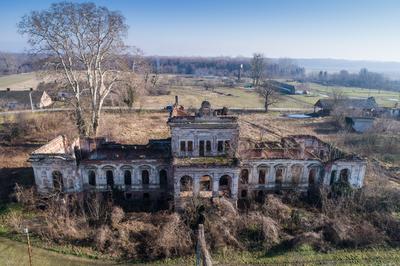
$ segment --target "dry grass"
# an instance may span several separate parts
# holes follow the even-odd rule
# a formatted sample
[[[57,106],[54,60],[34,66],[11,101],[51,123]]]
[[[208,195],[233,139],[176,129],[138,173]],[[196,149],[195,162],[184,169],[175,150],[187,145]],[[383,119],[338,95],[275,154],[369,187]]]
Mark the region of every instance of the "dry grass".
[[[30,88],[36,88],[40,80],[36,73],[32,72],[33,73],[28,73],[9,75],[0,77],[0,90],[4,90],[7,88],[11,88],[11,90],[26,90]]]
[[[147,143],[149,139],[155,139],[166,138],[170,136],[168,127],[166,123],[168,117],[167,113],[157,113],[153,114],[147,113],[137,114],[139,113],[119,114],[115,114],[105,113],[99,129],[100,134],[122,143],[134,143],[143,144]]]

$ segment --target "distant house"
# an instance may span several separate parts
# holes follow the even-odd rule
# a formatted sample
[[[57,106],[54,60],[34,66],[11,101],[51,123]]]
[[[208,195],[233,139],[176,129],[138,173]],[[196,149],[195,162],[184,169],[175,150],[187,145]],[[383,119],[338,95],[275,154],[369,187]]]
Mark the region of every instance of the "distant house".
[[[274,90],[284,94],[291,94],[291,95],[295,94],[295,87],[292,85],[286,83],[280,82],[273,80],[269,80],[267,81],[274,89]]]
[[[18,109],[39,109],[44,108],[50,106],[53,102],[51,98],[45,91],[25,90],[17,90],[13,91],[13,90],[8,89],[0,91],[0,108],[3,109],[13,110]]]
[[[57,94],[57,100],[64,101],[68,99],[70,99],[74,97],[74,95],[72,93],[63,91],[59,91]]]
[[[366,113],[374,113],[379,106],[376,102],[374,97],[370,97],[366,99],[350,99],[346,98],[340,99],[319,99],[314,105],[314,112],[318,112],[321,115],[328,115],[336,108],[340,108],[343,110],[355,110],[360,111]]]
[[[371,117],[346,117],[345,120],[347,127],[351,130],[359,133],[363,133],[367,131],[371,128],[372,128],[375,118]]]
[[[398,107],[392,108],[384,107],[380,109],[380,116],[382,117],[389,118],[400,119],[400,108]]]

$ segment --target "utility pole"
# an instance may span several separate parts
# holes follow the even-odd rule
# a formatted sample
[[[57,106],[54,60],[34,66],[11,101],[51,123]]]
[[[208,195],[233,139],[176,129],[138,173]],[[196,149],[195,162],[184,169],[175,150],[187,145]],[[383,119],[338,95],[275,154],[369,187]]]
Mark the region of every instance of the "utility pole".
[[[30,88],[29,96],[30,98],[31,110],[34,111],[34,107],[32,97],[33,88]]]
[[[27,236],[28,251],[29,261],[29,265],[32,266],[32,256],[31,252],[32,254],[31,248],[29,235],[29,231],[28,228],[25,228],[26,238]]]
[[[238,82],[242,81],[241,80],[241,76],[243,68],[243,64],[240,64],[240,66],[238,74]]]
[[[197,238],[196,251],[196,266],[211,266],[213,265],[210,253],[209,252],[206,245],[204,230],[204,225],[202,224],[198,224]]]

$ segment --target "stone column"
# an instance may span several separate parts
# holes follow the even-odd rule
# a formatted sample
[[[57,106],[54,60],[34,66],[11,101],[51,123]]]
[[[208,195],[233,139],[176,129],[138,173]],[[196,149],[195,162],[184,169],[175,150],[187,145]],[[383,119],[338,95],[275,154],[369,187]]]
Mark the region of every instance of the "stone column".
[[[249,183],[250,184],[258,184],[258,176],[259,174],[257,168],[259,168],[255,165],[254,164],[251,170]]]
[[[267,179],[267,183],[272,186],[274,186],[275,180],[275,165],[272,165],[269,167]]]
[[[292,176],[291,172],[292,164],[287,164],[286,167],[286,173],[284,177],[284,183],[288,184],[288,185],[292,183]]]
[[[232,178],[231,183],[231,198],[236,200],[238,197],[238,185],[239,179],[238,174],[233,174],[231,178]]]
[[[193,180],[193,196],[197,196],[199,194],[200,186],[200,177],[198,175],[194,175]]]
[[[316,169],[316,175],[315,179],[316,178],[315,182],[318,186],[321,185],[321,174],[323,173],[321,167],[315,167]],[[322,181],[323,183],[323,180]]]
[[[174,199],[179,199],[180,197],[180,182],[179,178],[175,177],[174,178]]]
[[[221,177],[217,177],[215,175],[212,181],[213,182],[212,187],[212,196],[214,197],[218,197],[219,191],[219,178]]]
[[[177,211],[178,210],[181,208],[180,195],[180,181],[179,177],[174,177],[174,207]]]
[[[121,168],[117,166],[115,167],[115,171],[114,175],[115,174],[114,178],[116,186],[117,185],[124,185],[124,171],[126,170],[121,169]]]
[[[137,186],[141,183],[139,177],[140,173],[140,169],[137,167],[135,168],[133,168],[132,171],[132,175],[133,181],[132,179],[132,184]]]
[[[366,167],[367,166],[363,165],[361,167],[360,165],[360,170],[359,174],[358,179],[357,187],[360,188],[363,186],[364,179]]]
[[[301,179],[301,183],[307,185],[308,187],[308,176],[309,170],[307,166],[304,166],[303,169]]]

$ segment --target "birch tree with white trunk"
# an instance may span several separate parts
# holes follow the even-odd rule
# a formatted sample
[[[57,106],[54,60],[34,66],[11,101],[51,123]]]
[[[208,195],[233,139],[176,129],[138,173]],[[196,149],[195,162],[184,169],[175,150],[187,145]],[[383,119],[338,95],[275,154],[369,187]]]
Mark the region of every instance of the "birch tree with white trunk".
[[[78,131],[82,135],[96,135],[98,130],[102,107],[107,96],[128,73],[124,61],[126,49],[124,42],[128,27],[122,14],[116,11],[111,11],[105,7],[99,7],[92,3],[78,3],[63,2],[52,4],[48,10],[34,11],[22,18],[18,26],[20,33],[27,36],[30,44],[37,53],[46,54],[54,66],[54,74],[61,74],[64,78],[68,88],[74,93],[73,103]],[[89,104],[85,109],[83,99],[87,99]]]

